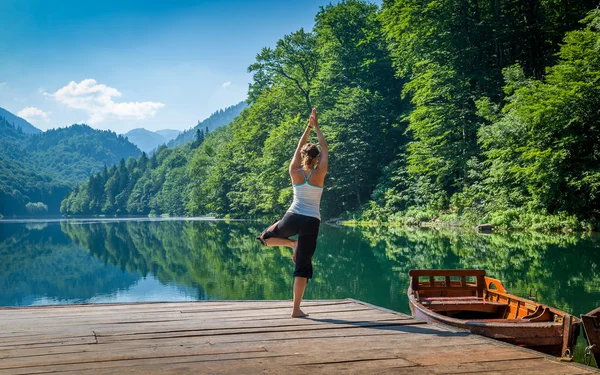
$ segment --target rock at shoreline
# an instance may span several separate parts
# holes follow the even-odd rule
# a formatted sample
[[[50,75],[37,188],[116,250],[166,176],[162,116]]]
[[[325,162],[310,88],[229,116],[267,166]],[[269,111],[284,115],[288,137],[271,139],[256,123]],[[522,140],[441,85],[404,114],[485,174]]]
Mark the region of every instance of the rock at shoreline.
[[[478,232],[484,232],[488,233],[493,231],[493,226],[490,224],[481,224],[476,227]]]

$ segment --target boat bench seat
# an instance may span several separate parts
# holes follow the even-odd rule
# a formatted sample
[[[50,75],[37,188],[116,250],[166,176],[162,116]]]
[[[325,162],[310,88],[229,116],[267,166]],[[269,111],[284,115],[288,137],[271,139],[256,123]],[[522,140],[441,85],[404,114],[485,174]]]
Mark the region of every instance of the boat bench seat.
[[[505,311],[510,306],[506,303],[487,301],[480,298],[433,298],[422,298],[421,303],[427,308],[433,311],[475,311],[493,313]]]
[[[439,297],[435,296],[437,297],[422,297],[420,298],[420,302],[424,304],[427,302],[449,301],[453,302],[458,300],[457,299],[461,301],[486,301],[481,297],[472,296],[450,297]]]

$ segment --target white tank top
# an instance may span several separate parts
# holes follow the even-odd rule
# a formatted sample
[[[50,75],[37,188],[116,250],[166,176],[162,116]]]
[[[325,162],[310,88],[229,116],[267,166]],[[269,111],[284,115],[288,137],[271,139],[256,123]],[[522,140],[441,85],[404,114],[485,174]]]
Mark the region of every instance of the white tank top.
[[[288,211],[289,212],[321,219],[320,214],[320,202],[323,190],[324,188],[310,184],[309,180],[314,170],[311,170],[307,178],[302,168],[302,173],[305,180],[302,184],[294,184],[293,187],[294,196],[293,201]]]

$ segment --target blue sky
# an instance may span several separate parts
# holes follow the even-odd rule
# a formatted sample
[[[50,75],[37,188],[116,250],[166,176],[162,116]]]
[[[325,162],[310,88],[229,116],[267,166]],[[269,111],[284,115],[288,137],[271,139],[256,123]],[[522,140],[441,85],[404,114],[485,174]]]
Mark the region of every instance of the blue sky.
[[[325,0],[203,1],[104,0],[100,1],[46,0],[1,0],[0,5],[0,49],[3,53],[0,62],[0,106],[27,119],[42,130],[84,122],[98,129],[110,129],[120,134],[139,126],[151,130],[189,128],[215,111],[245,99],[251,76],[246,70],[262,47],[272,46],[284,35],[300,28],[311,29],[320,6],[331,3]]]

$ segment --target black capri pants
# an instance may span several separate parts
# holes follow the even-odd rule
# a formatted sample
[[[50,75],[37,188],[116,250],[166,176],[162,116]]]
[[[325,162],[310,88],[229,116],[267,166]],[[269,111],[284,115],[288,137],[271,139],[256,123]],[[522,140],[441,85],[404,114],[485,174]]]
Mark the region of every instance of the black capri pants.
[[[320,224],[320,220],[314,217],[288,212],[284,216],[278,223],[274,230],[265,232],[263,237],[265,240],[272,237],[287,238],[298,234],[297,251],[294,277],[304,277],[310,280],[313,276],[312,259],[316,249],[317,240]]]

